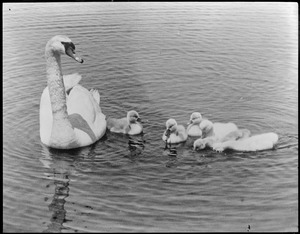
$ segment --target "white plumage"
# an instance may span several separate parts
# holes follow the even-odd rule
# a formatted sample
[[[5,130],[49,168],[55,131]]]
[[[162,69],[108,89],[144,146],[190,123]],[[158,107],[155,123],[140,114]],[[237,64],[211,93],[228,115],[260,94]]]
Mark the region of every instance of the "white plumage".
[[[106,123],[105,116],[102,112],[100,106],[100,93],[96,90],[89,91],[77,83],[81,80],[80,74],[75,74],[63,76],[61,67],[60,56],[66,54],[81,64],[83,60],[75,54],[75,47],[71,40],[65,36],[55,36],[48,41],[45,50],[45,54],[47,66],[47,85],[42,94],[40,104],[40,135],[42,143],[50,147],[62,149],[68,149],[81,147],[89,145],[97,141],[105,134],[106,128]]]
[[[275,133],[271,132],[269,133],[265,133],[253,136],[239,140],[232,140],[223,142],[215,143],[213,145],[213,149],[220,152],[224,151],[226,149],[231,149],[237,151],[258,151],[270,149],[274,148],[274,147],[278,141],[279,136]]]
[[[142,133],[143,130],[142,121],[137,111],[132,110],[127,112],[127,117],[119,119],[113,118],[108,118],[107,123],[107,128],[112,132],[121,133],[125,134],[134,135]]]
[[[201,137],[202,135],[202,130],[200,128],[200,124],[202,120],[202,115],[198,112],[193,112],[190,117],[190,119],[188,123],[186,124],[188,124],[187,128],[187,132],[188,136],[197,137]]]
[[[186,132],[186,129],[181,125],[177,125],[177,124],[176,120],[171,118],[166,121],[166,129],[163,134],[162,139],[163,141],[167,141],[167,143],[178,143],[186,141],[188,136]]]
[[[228,123],[218,123],[220,122],[213,123],[210,121],[206,119],[202,121],[200,125],[200,129],[202,130],[203,138],[210,137],[215,137],[217,141],[221,141],[225,136],[231,132],[238,130],[238,128],[235,124],[230,122]]]

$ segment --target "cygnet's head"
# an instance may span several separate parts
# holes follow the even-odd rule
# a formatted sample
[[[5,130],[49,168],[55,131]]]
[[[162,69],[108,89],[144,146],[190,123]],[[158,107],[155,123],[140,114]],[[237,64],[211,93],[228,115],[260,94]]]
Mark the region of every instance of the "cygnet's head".
[[[170,120],[169,118],[166,122],[166,128],[171,131],[175,131],[177,126],[177,123],[175,119],[170,118]]]
[[[75,46],[72,42],[67,36],[58,35],[53,37],[47,42],[45,49],[45,53],[46,55],[49,53],[64,55],[65,54],[69,56],[79,63],[83,63],[83,59],[79,58],[81,57],[76,56],[75,50]]]
[[[200,149],[200,150],[205,148],[206,147],[206,143],[204,139],[199,138],[199,140],[198,138],[195,142],[194,140],[193,146],[194,150]]]
[[[142,122],[141,118],[140,118],[138,113],[136,111],[132,110],[130,111],[128,111],[127,114],[127,119],[129,123],[131,123]]]
[[[207,120],[203,120],[200,124],[200,128],[204,134],[207,134],[213,127],[213,123],[211,121]]]
[[[177,128],[177,123],[175,119],[170,118],[170,120],[169,118],[166,122],[166,129],[165,134],[168,138],[170,136],[171,132],[175,131]]]
[[[190,117],[190,119],[188,123],[187,122],[188,126],[190,124],[200,124],[202,120],[202,115],[198,112],[193,112]]]

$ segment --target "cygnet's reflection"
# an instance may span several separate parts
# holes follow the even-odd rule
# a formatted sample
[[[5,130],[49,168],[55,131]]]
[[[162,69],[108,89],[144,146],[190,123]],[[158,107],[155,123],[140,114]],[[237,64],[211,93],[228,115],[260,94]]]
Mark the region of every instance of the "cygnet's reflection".
[[[140,135],[134,135],[130,136],[129,134],[128,139],[128,145],[129,153],[128,157],[132,158],[137,156],[141,154],[143,151],[145,147],[145,141],[143,137],[143,134],[138,134]]]

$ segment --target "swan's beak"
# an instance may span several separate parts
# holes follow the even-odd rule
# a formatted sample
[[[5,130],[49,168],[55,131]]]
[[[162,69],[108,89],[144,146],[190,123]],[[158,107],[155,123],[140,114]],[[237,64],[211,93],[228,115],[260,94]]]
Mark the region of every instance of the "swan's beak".
[[[66,52],[66,54],[72,58],[76,61],[80,63],[82,63],[85,61],[83,59],[77,56],[76,55],[75,51],[70,47],[69,46]]]
[[[187,126],[188,125],[192,123],[192,120],[191,120],[187,122]]]

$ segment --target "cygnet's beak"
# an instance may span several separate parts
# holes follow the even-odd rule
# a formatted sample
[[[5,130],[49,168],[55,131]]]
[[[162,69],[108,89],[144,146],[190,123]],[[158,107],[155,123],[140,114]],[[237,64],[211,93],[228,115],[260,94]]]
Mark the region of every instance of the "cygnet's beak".
[[[191,124],[192,122],[192,120],[189,120],[187,123],[187,125]]]
[[[165,136],[169,137],[171,132],[170,128],[166,130],[165,135]]]
[[[142,119],[139,117],[135,120],[140,123],[144,123]]]
[[[71,46],[67,48],[69,49],[66,50],[66,54],[72,58],[76,61],[80,63],[83,63],[84,61],[83,59],[77,56],[76,55],[76,54],[72,47]]]

